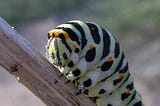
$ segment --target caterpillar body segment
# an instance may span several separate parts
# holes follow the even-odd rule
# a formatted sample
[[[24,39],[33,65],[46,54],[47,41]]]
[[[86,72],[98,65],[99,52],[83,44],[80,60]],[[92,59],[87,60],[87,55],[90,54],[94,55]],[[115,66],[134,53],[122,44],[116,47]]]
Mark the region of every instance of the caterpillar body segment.
[[[106,30],[97,24],[92,22],[85,22],[78,20],[74,20],[60,25],[48,32],[48,42],[46,48],[46,56],[51,63],[60,69],[61,73],[67,77],[69,81],[73,81],[75,85],[79,91],[79,93],[84,92],[91,98],[96,98],[95,101],[98,106],[143,106],[140,95],[136,91],[134,86],[133,79],[128,70],[128,63],[120,45],[117,39],[107,30]]]

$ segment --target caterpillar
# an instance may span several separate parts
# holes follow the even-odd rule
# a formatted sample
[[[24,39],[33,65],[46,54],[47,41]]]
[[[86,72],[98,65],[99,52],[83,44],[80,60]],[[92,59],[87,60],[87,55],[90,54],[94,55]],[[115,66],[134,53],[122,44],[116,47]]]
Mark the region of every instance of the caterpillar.
[[[78,20],[72,20],[60,25],[53,29],[48,32],[48,41],[46,47],[46,56],[49,61],[58,68],[59,68],[60,72],[68,78],[68,81],[72,81],[74,83],[78,90],[77,94],[83,92],[85,93],[96,102],[97,106],[143,106],[140,94],[136,91],[134,86],[133,79],[128,70],[128,63],[120,45],[116,37],[107,30],[103,28],[97,24],[93,22],[85,22]]]

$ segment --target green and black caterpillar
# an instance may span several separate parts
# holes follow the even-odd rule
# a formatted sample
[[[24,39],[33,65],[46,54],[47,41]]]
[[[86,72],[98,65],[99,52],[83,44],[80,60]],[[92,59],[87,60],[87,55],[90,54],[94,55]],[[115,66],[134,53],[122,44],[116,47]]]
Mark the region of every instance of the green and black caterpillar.
[[[122,50],[117,39],[111,33],[95,23],[91,22],[85,22],[77,20],[74,20],[58,26],[52,30],[48,32],[48,42],[46,48],[47,48],[46,52],[46,56],[51,63],[59,68],[62,74],[68,78],[68,81],[72,81],[78,89],[78,93],[85,92],[90,98],[94,98],[98,106],[144,106],[141,100],[141,96],[137,92],[134,87],[133,79],[130,74],[128,70],[128,63]]]

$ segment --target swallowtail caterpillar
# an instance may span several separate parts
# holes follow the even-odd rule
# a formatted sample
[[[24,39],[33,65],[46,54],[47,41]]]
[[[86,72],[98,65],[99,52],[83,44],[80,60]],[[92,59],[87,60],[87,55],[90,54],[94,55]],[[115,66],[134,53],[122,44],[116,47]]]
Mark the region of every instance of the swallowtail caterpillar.
[[[107,30],[106,30],[97,24],[92,22],[85,22],[78,20],[74,20],[60,25],[53,29],[48,32],[48,42],[46,46],[46,56],[49,61],[60,69],[61,73],[67,77],[69,81],[74,82],[75,86],[77,86],[79,93],[84,92],[91,98],[96,98],[95,101],[98,106],[144,106],[141,100],[141,96],[136,91],[133,83],[133,79],[128,70],[128,63],[119,43],[117,39]]]

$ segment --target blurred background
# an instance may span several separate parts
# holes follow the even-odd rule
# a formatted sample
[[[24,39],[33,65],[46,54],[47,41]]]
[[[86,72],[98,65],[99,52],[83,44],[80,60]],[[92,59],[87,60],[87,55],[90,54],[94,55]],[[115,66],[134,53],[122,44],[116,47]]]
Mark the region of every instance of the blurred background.
[[[160,59],[160,20],[160,0],[0,0],[0,16],[4,19],[27,39],[33,46],[36,49],[44,55],[45,55],[45,45],[47,41],[47,31],[53,28],[58,25],[70,20],[77,19],[87,21],[92,21],[97,23],[106,28],[115,35],[116,35],[120,42],[128,59],[130,67],[130,71],[135,81],[135,85],[137,89],[141,94],[145,105],[148,106],[159,106],[160,102],[160,83],[159,85],[160,77],[159,67]],[[11,76],[2,68],[0,68],[0,106],[44,106],[44,104],[26,88],[21,84],[17,80]]]

